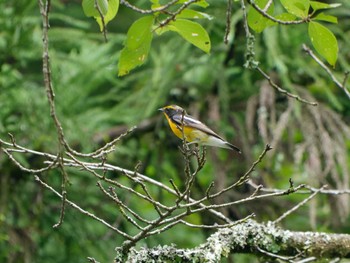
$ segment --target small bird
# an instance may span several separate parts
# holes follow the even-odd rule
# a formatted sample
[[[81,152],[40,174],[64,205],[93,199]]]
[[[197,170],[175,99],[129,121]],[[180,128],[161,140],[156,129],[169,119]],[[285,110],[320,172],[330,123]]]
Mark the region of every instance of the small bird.
[[[219,147],[234,150],[241,154],[240,149],[226,141],[221,137],[204,124],[186,113],[186,111],[180,107],[176,105],[171,105],[158,109],[163,112],[168,122],[171,129],[175,135],[181,139],[183,139],[183,134],[188,144],[196,143],[201,145],[205,145]]]

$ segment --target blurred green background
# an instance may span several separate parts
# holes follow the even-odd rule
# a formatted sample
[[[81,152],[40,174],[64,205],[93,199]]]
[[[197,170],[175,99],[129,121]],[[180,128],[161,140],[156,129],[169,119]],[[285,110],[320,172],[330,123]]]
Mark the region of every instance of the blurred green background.
[[[157,109],[168,104],[178,104],[203,121],[228,140],[242,149],[242,156],[227,150],[208,148],[207,163],[195,182],[193,196],[201,198],[211,181],[215,181],[215,190],[221,189],[241,176],[262,151],[267,142],[275,148],[252,175],[253,181],[266,187],[287,189],[289,177],[297,184],[304,183],[317,187],[327,183],[331,189],[349,189],[350,107],[349,100],[316,63],[301,51],[302,42],[311,45],[306,35],[307,25],[268,28],[262,34],[256,35],[256,59],[261,62],[260,66],[282,87],[305,98],[319,101],[319,107],[307,106],[275,92],[257,72],[244,69],[246,42],[239,2],[234,3],[229,45],[224,44],[226,1],[212,0],[206,11],[214,20],[200,21],[209,33],[212,43],[211,55],[207,55],[173,33],[155,37],[147,63],[121,78],[117,77],[118,58],[128,28],[140,15],[121,5],[118,15],[108,26],[108,43],[104,42],[96,21],[84,16],[80,1],[54,1],[52,5],[49,34],[53,84],[56,95],[57,112],[70,145],[81,152],[88,152],[115,138],[129,127],[138,126],[137,130],[122,140],[114,153],[108,156],[107,162],[132,170],[140,160],[142,164],[139,171],[170,186],[169,179],[173,179],[180,187],[184,177],[182,156],[178,149],[182,142],[172,135],[163,117]],[[22,172],[0,151],[0,262],[86,262],[86,257],[90,256],[101,262],[112,261],[115,249],[124,240],[100,224],[67,206],[63,225],[57,229],[51,228],[58,221],[61,203],[59,199],[36,183],[32,175]],[[8,131],[14,135],[18,144],[35,150],[57,153],[57,142],[55,129],[51,119],[42,77],[42,23],[37,0],[0,1],[0,137],[6,140]],[[348,196],[319,196],[282,222],[281,226],[294,230],[307,230],[346,233],[350,232]],[[136,231],[122,220],[116,206],[101,193],[92,174],[67,168],[71,184],[67,188],[69,199],[129,233]],[[222,210],[229,218],[238,219],[255,212],[259,221],[273,220],[307,196],[296,194],[247,203]],[[343,73],[350,70],[350,2],[342,0],[342,7],[332,10],[332,14],[338,17],[339,24],[327,25],[335,34],[339,42],[339,59],[335,70],[337,78],[342,79]],[[181,247],[193,247],[203,242],[212,231],[192,229],[179,225],[164,233],[144,240],[139,245],[153,246],[174,243]],[[120,197],[137,211],[151,218],[155,216],[154,208],[134,199],[124,192],[119,192]],[[222,196],[217,202],[236,200],[253,192],[249,186],[243,186]],[[62,181],[57,170],[42,174],[42,179],[59,190]],[[30,155],[15,155],[27,167],[42,167],[41,159]],[[214,220],[209,214],[191,216],[191,222],[211,224]],[[152,195],[165,203],[173,200],[157,188],[151,187]],[[131,185],[121,174],[107,173],[109,177]],[[252,262],[253,258],[236,254],[230,260]],[[147,6],[141,1],[135,1],[134,5]]]

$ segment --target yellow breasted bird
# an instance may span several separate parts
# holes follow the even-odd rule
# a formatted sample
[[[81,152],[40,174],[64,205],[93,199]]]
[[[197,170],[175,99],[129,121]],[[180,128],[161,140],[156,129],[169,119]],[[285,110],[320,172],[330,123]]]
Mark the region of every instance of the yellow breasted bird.
[[[171,129],[175,135],[181,139],[183,139],[183,134],[188,144],[196,143],[201,145],[205,145],[219,147],[234,150],[241,153],[240,149],[226,141],[221,137],[204,124],[198,120],[187,114],[185,110],[180,107],[176,105],[171,105],[158,109],[163,112],[168,122]]]

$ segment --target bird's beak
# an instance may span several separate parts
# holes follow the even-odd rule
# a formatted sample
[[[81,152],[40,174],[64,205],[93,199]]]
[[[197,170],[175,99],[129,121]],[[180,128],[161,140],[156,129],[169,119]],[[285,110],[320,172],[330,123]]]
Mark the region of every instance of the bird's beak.
[[[159,108],[158,110],[162,112],[164,111],[164,108]]]

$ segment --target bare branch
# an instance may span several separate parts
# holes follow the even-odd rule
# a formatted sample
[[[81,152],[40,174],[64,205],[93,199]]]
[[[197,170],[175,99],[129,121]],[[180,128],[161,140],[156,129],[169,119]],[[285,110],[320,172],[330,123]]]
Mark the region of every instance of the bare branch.
[[[309,190],[301,190],[296,193],[301,194],[308,194],[317,192],[321,194],[332,195],[337,195],[350,194],[350,189],[344,189],[340,190],[336,189],[327,189],[315,188],[308,185],[304,185],[304,188]],[[255,184],[252,180],[248,180],[247,183],[247,184],[251,186],[255,189],[260,188],[259,191],[265,192],[268,193],[274,193],[284,191],[281,189],[269,188],[261,187],[261,185],[259,185]]]
[[[299,254],[298,254],[294,256],[286,257],[288,256],[281,256],[271,252],[269,252],[260,248],[259,246],[254,247],[261,253],[269,257],[279,259],[283,261],[287,261],[289,262],[294,259],[295,259],[301,255]]]
[[[261,67],[256,67],[256,69],[260,74],[264,76],[265,79],[267,79],[271,86],[277,90],[279,92],[285,95],[303,103],[313,106],[317,106],[319,104],[316,102],[311,102],[306,100],[302,98],[297,95],[291,93],[284,89],[283,89],[277,85],[277,84],[272,81],[271,77],[260,68]]]
[[[320,191],[316,191],[307,198],[302,201],[281,215],[280,217],[273,221],[274,224],[278,223],[288,216],[289,215],[294,212],[299,208],[305,204],[314,197],[323,189],[327,186],[325,185],[318,190]]]
[[[213,234],[208,238],[206,243],[192,249],[179,249],[174,246],[158,246],[155,248],[140,248],[139,250],[133,249],[128,253],[126,260],[141,261],[145,262],[153,260],[153,261],[162,262],[172,261],[175,255],[180,255],[183,262],[220,262],[224,255],[235,253],[250,253],[258,248],[268,253],[272,253],[271,257],[272,261],[276,259],[274,251],[278,249],[278,255],[292,259],[301,256],[311,258],[319,258],[350,257],[350,234],[336,234],[305,232],[295,232],[278,228],[270,224],[265,225],[257,223],[253,220],[248,220],[232,227],[220,229]],[[123,255],[122,248],[117,248],[117,256]]]
[[[220,208],[227,207],[255,200],[268,198],[270,197],[288,195],[296,192],[303,188],[304,188],[304,184],[302,184],[292,189],[288,188],[289,189],[280,192],[270,193],[258,195],[252,195],[246,198],[243,198],[235,201],[224,203],[218,204],[214,204],[206,206],[193,210],[194,213],[201,212],[207,209],[215,209]],[[181,207],[190,206],[196,203],[190,203],[190,204],[179,206]]]
[[[226,25],[224,37],[224,43],[227,44],[228,44],[228,37],[230,32],[231,26],[232,7],[232,0],[227,0],[226,17]]]
[[[261,10],[266,13],[269,8],[273,2],[273,0],[268,0],[267,4],[265,5],[264,9]]]
[[[201,1],[199,0],[189,0],[184,3],[183,3],[181,7],[179,7],[177,11],[173,12],[172,15],[167,18],[161,22],[159,23],[159,27],[162,27],[166,25],[171,21],[175,20],[177,15],[178,15],[189,6],[194,3],[197,2]]]
[[[73,202],[67,199],[66,198],[66,203],[72,207],[76,209],[83,214],[88,216],[92,218],[106,226],[112,230],[116,232],[124,237],[128,239],[131,239],[131,236],[130,236],[117,228],[114,227],[102,219],[91,213],[83,209]],[[43,186],[55,194],[62,199],[63,198],[61,194],[59,193],[54,189],[50,186],[44,182],[36,175],[35,176],[35,180],[41,184]]]
[[[271,86],[281,93],[296,100],[309,105],[317,106],[317,102],[310,102],[281,88],[277,84],[272,81],[271,77],[262,70],[259,66],[259,61],[255,61],[255,52],[254,47],[255,39],[249,30],[247,14],[246,8],[244,0],[241,0],[241,6],[243,14],[243,23],[247,41],[246,61],[247,62],[243,65],[247,68],[257,70],[261,74],[267,79]],[[280,20],[277,20],[265,12],[261,9],[252,1],[248,0],[248,4],[249,3],[256,9],[263,14],[268,18],[274,21],[277,22]],[[297,24],[306,22],[302,20],[298,20],[303,22],[292,21],[279,21],[281,22],[288,24],[290,24],[289,22],[293,22],[292,24]]]
[[[158,12],[160,12],[164,11],[170,7],[176,4],[179,0],[173,0],[168,3],[167,4],[157,8],[147,10],[145,9],[141,9],[131,4],[126,0],[120,0],[120,4],[124,5],[129,8],[133,10],[142,14],[150,14]]]
[[[1,146],[2,144],[1,142],[0,145],[0,149],[4,150],[3,151],[15,165],[21,169],[22,171],[30,173],[41,173],[49,170],[55,167],[57,167],[57,158],[46,167],[38,169],[32,169],[24,167],[20,162],[16,160],[14,156],[11,154],[10,153],[11,149],[9,150]]]
[[[303,50],[313,58],[315,62],[317,62],[326,72],[331,78],[334,83],[341,89],[342,89],[349,99],[350,99],[350,92],[346,87],[346,82],[348,78],[349,74],[349,72],[345,72],[345,76],[344,77],[343,82],[340,82],[335,76],[329,68],[323,63],[321,59],[316,56],[313,52],[307,45],[303,44],[302,46]]]
[[[310,19],[310,15],[307,17],[301,20],[284,21],[284,20],[277,19],[267,13],[267,10],[269,6],[268,4],[262,9],[252,0],[247,0],[248,3],[263,16],[268,19],[279,24],[286,25],[292,25],[305,23],[309,21]],[[271,0],[270,2],[272,2]]]
[[[129,216],[128,216],[124,210],[125,207],[129,212],[135,216],[138,213],[136,213],[126,206],[123,203],[118,197],[116,193],[114,192],[112,188],[109,188],[109,191],[113,194],[108,193],[104,188],[101,183],[102,182],[97,182],[97,185],[104,194],[111,199],[117,204],[119,210],[124,218],[133,225],[140,230],[143,230],[143,227],[142,227],[134,220]],[[145,222],[143,219],[141,220],[144,222]],[[140,216],[139,218],[141,218]]]
[[[233,222],[232,223],[219,225],[218,224],[212,225],[200,225],[192,224],[186,221],[182,220],[180,220],[180,223],[193,228],[208,229],[216,229],[232,227],[232,226],[240,224],[247,221],[247,220],[252,218],[255,217],[255,214],[253,213],[244,218]]]
[[[263,151],[258,158],[252,165],[244,175],[239,178],[236,182],[226,188],[225,188],[218,192],[209,196],[210,199],[215,198],[220,195],[232,189],[237,186],[241,185],[247,181],[250,175],[255,169],[255,168],[262,160],[268,151],[269,151],[273,148],[268,144],[266,144],[264,149]]]

